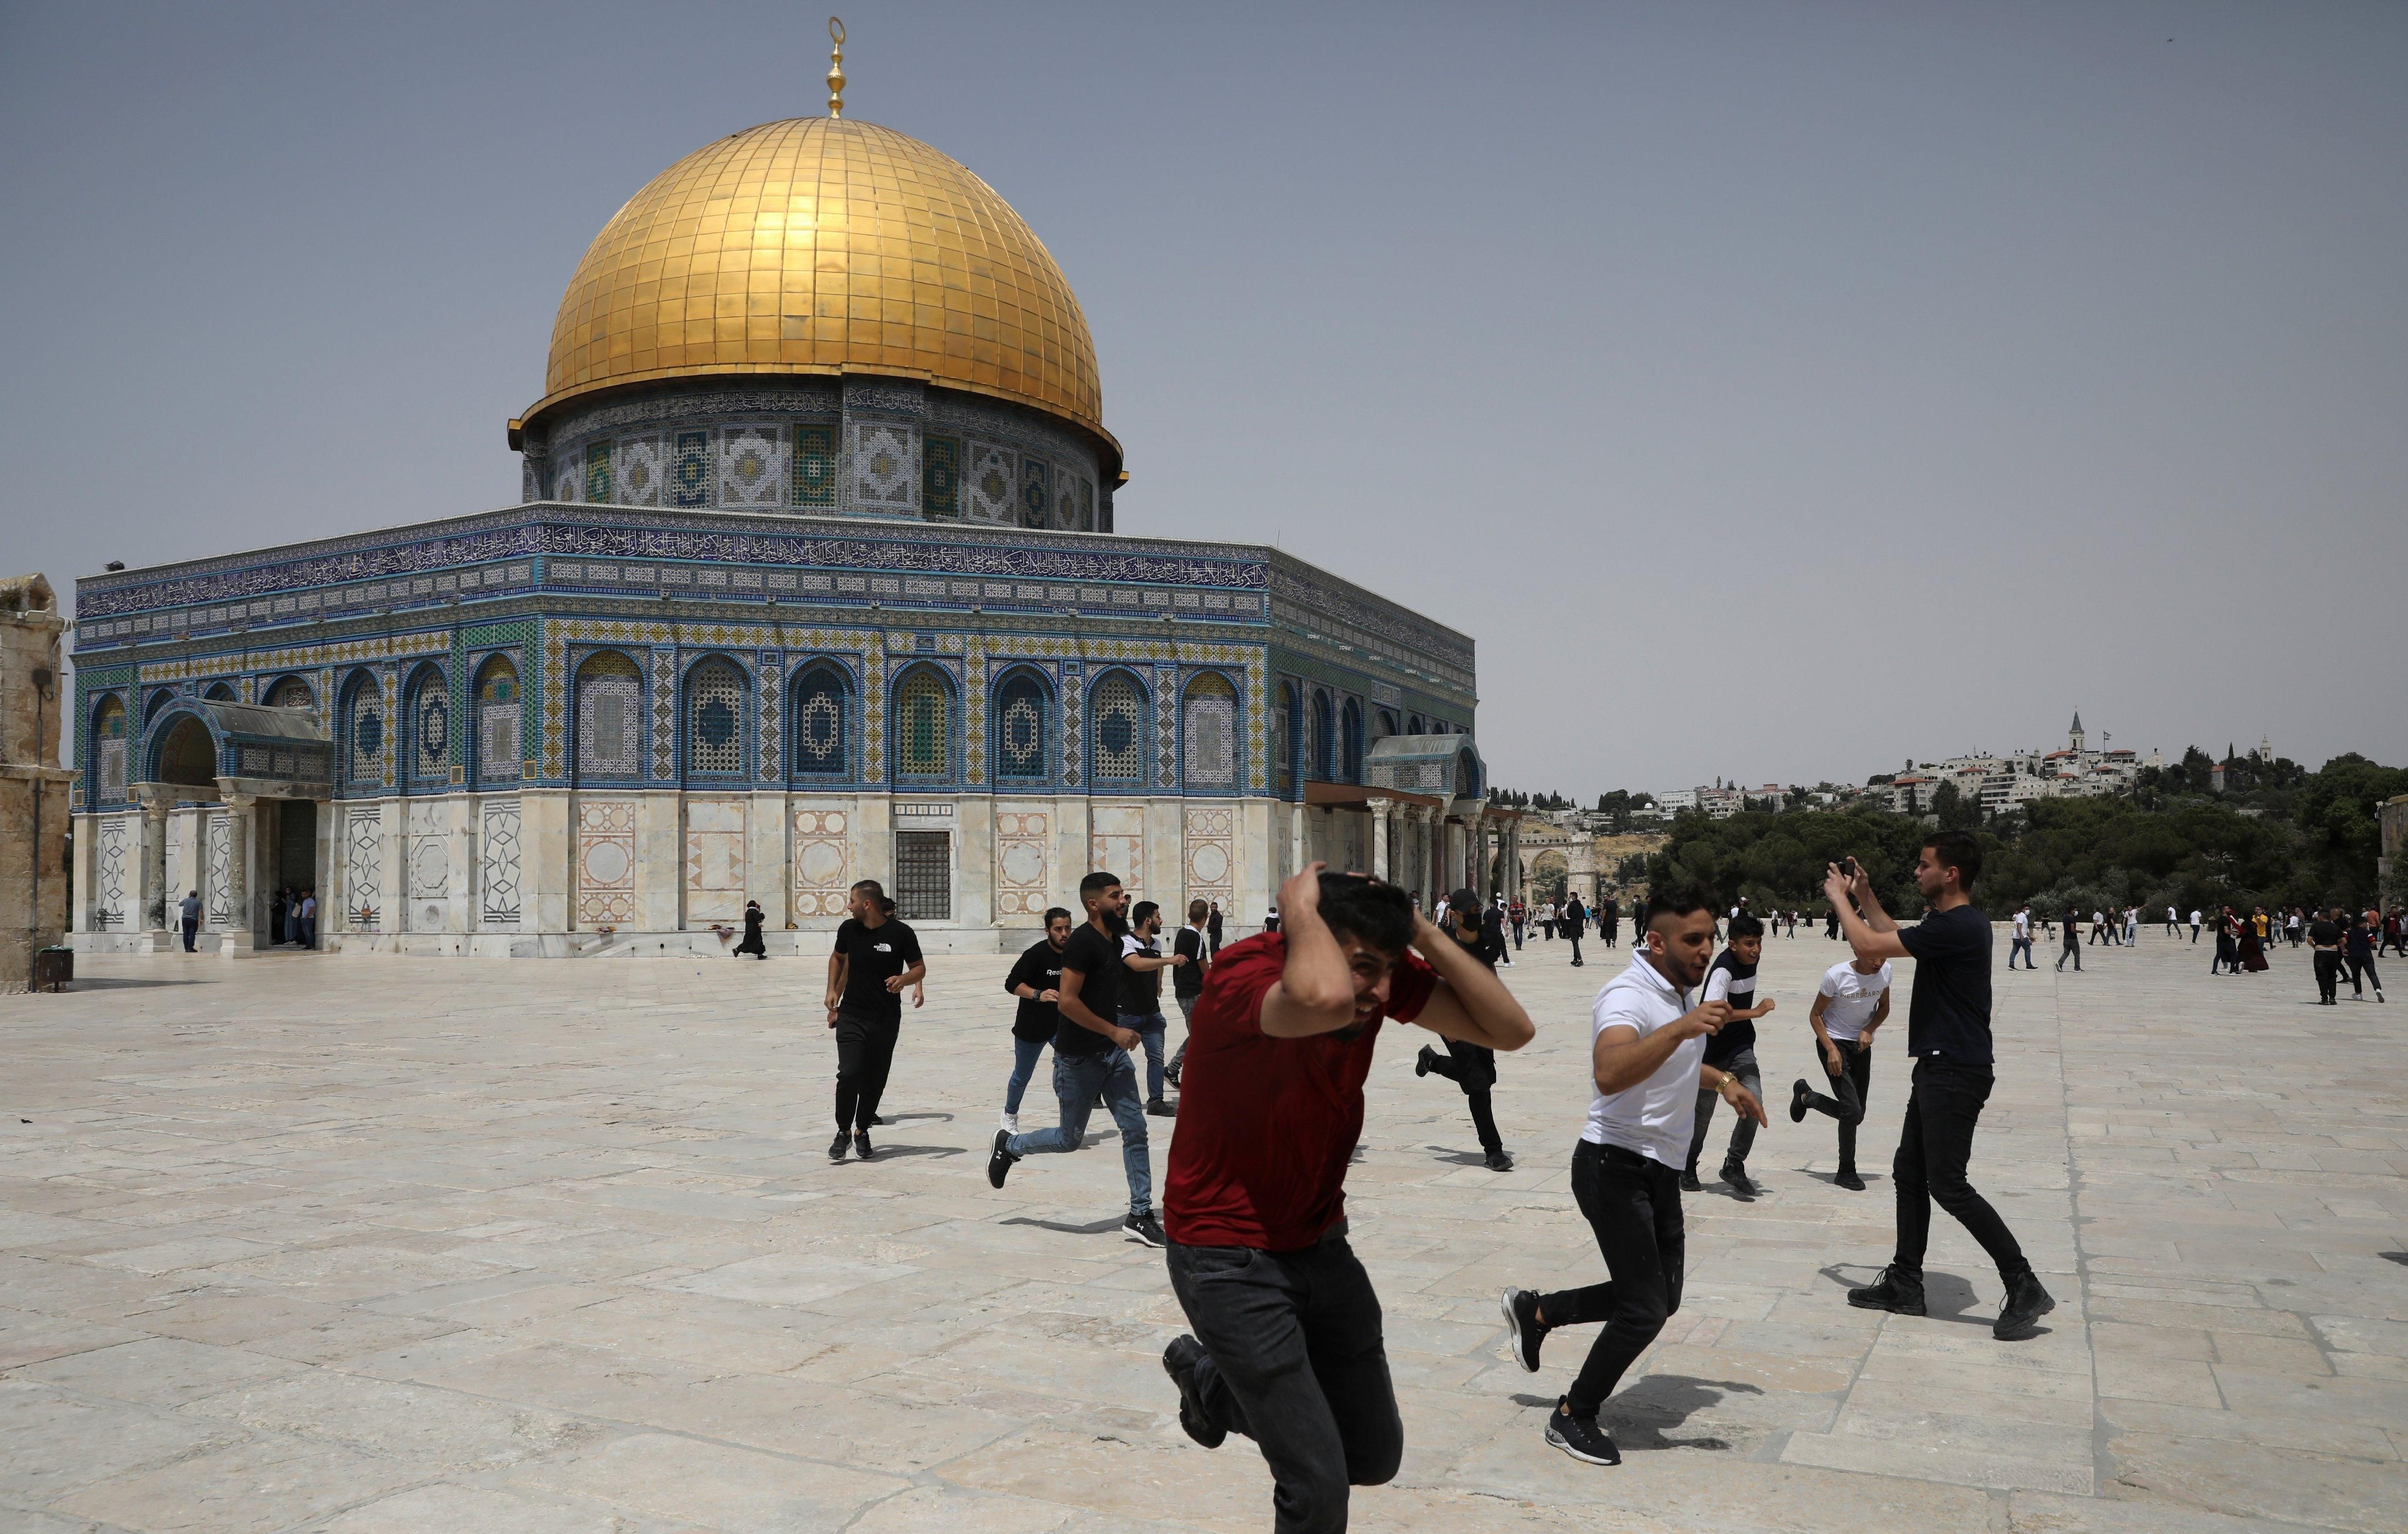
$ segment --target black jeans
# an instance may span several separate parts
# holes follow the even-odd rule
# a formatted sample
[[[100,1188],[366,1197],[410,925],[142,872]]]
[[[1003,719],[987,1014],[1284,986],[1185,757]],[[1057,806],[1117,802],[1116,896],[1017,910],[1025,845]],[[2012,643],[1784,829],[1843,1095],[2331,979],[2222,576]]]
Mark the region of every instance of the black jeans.
[[[1720,1093],[1701,1088],[1697,1097],[1692,1141],[1688,1151],[1687,1169],[1696,1172]],[[1738,1076],[1745,1087],[1761,1100],[1763,1095],[1759,1069],[1751,1046],[1727,1060],[1710,1062],[1727,1073]],[[1742,1165],[1751,1149],[1756,1126],[1753,1119],[1743,1115],[1739,1116],[1727,1150],[1725,1165]]]
[[[1909,1101],[1893,1166],[1897,1202],[1898,1242],[1894,1262],[1902,1274],[1920,1279],[1928,1239],[1931,1203],[1935,1200],[1976,1239],[1996,1265],[2003,1281],[2011,1282],[2030,1271],[2014,1236],[1992,1206],[1969,1183],[1967,1173],[1974,1130],[1995,1081],[1991,1069],[1982,1066],[1951,1066],[1927,1057],[1914,1067]]]
[[[836,1120],[838,1130],[867,1129],[876,1114],[886,1084],[899,1034],[900,1022],[840,1011],[835,1028],[838,1062],[835,1098]]]
[[[1594,1416],[1628,1368],[1660,1332],[1668,1316],[1678,1310],[1684,1278],[1684,1227],[1676,1171],[1625,1148],[1603,1146],[1583,1140],[1576,1146],[1570,1181],[1579,1208],[1590,1225],[1610,1274],[1609,1282],[1541,1296],[1540,1314],[1548,1328],[1598,1322],[1605,1324],[1565,1398],[1572,1416]]]
[[[2321,1003],[2336,1001],[2338,986],[2343,968],[2343,955],[2337,952],[2320,949],[2314,952],[2314,968]]]
[[[1464,1093],[1483,1150],[1492,1154],[1502,1151],[1501,1139],[1497,1128],[1491,1102],[1491,1090],[1497,1079],[1494,1050],[1450,1039],[1445,1040],[1446,1055],[1433,1058],[1429,1069],[1456,1082]]]
[[[183,919],[180,924],[183,951],[190,953],[195,951],[196,934],[198,924],[196,919]]]
[[[2068,939],[2055,968],[2060,972],[2064,968],[2070,958],[2078,973],[2082,968],[2082,958],[2080,946],[2072,939],[2072,931],[2069,928]]]
[[[2346,958],[2354,995],[2362,996],[2365,986],[2370,983],[2379,992],[2382,986],[2372,956],[2362,957],[2353,954]]]
[[[1249,1248],[1169,1245],[1165,1255],[1172,1286],[1206,1355],[1197,1366],[1194,1383],[1204,1413],[1213,1424],[1255,1440],[1274,1478],[1274,1529],[1280,1534],[1334,1534],[1346,1528],[1350,1484],[1382,1484],[1393,1478],[1401,1459],[1403,1430],[1386,1358],[1378,1299],[1340,1226],[1313,1247],[1276,1254]]]
[[[1856,1169],[1856,1129],[1864,1117],[1869,1098],[1871,1050],[1858,1047],[1857,1041],[1836,1041],[1842,1061],[1842,1070],[1837,1074],[1830,1073],[1826,1063],[1824,1071],[1832,1089],[1832,1097],[1809,1092],[1809,1108],[1838,1120],[1839,1169],[1844,1173]]]

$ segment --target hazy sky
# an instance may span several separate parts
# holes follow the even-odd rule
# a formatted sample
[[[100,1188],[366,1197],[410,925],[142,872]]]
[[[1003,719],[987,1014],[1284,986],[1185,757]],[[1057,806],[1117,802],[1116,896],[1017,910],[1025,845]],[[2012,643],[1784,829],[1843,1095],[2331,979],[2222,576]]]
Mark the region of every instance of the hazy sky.
[[[2058,741],[2070,714],[2139,750],[2258,739],[2313,765],[2342,750],[2408,758],[2408,6],[2016,4],[1492,7],[848,6],[848,113],[927,139],[995,184],[1048,243],[1085,305],[1133,481],[1117,504],[1124,532],[1270,541],[1471,633],[1481,646],[1480,741],[1498,782],[1538,790],[1862,778],[1905,758]],[[789,6],[0,6],[0,566],[76,575],[482,509],[517,499],[502,423],[537,398],[555,304],[584,246],[622,202],[671,161],[732,130],[824,109],[824,16]]]

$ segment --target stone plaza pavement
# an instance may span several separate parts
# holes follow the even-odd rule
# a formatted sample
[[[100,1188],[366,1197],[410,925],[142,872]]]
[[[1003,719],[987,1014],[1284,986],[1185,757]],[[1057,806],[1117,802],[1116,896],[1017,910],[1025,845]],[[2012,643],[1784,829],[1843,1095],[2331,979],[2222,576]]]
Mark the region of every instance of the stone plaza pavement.
[[[831,1044],[815,1008],[819,962],[476,961],[276,956],[85,960],[79,995],[0,999],[7,1064],[0,1111],[0,1529],[586,1532],[807,1530],[1017,1534],[1267,1528],[1268,1479],[1248,1441],[1206,1454],[1181,1436],[1158,1353],[1182,1325],[1158,1254],[1125,1241],[1119,1147],[1024,1161],[1001,1194],[982,1175],[1010,1054],[1003,958],[939,957],[899,1054],[878,1161],[829,1166]],[[2086,950],[2086,973],[1999,974],[2001,1069],[1973,1167],[2061,1302],[2035,1340],[1991,1340],[1999,1280],[1952,1221],[1937,1219],[1928,1319],[1851,1311],[1841,1291],[1879,1269],[1893,1228],[1887,1163],[1904,1095],[1904,996],[1876,1062],[1861,1195],[1835,1188],[1830,1124],[1775,1117],[1751,1161],[1764,1197],[1692,1196],[1687,1300],[1606,1413],[1627,1464],[1588,1468],[1542,1445],[1541,1423],[1594,1332],[1557,1333],[1535,1379],[1505,1356],[1497,1291],[1595,1281],[1603,1269],[1568,1193],[1566,1165],[1586,1101],[1587,999],[1623,956],[1532,942],[1509,978],[1541,1025],[1533,1048],[1504,1059],[1497,1109],[1520,1168],[1488,1173],[1453,1086],[1411,1073],[1417,1028],[1383,1038],[1351,1198],[1354,1239],[1382,1296],[1409,1446],[1397,1482],[1355,1494],[1356,1529],[2186,1531],[2408,1527],[2408,1006],[2315,1008],[2304,956],[2284,951],[2268,975],[2211,979],[2206,948],[2146,932],[2138,950]],[[1763,1060],[1779,1089],[1809,1065],[1805,1009],[1835,945],[1808,931],[1768,944]],[[1023,1120],[1052,1122],[1043,1070]]]

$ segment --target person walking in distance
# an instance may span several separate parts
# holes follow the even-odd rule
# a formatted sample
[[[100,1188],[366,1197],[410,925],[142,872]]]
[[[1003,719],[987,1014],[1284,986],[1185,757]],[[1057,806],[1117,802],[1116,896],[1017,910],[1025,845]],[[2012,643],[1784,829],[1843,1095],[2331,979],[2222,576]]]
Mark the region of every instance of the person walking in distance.
[[[1494,1049],[1454,1039],[1445,1039],[1446,1054],[1442,1056],[1426,1044],[1418,1051],[1414,1071],[1417,1077],[1435,1073],[1455,1082],[1463,1092],[1489,1170],[1511,1171],[1514,1163],[1502,1145],[1491,1105],[1491,1091],[1497,1079]],[[1502,953],[1501,935],[1481,915],[1472,891],[1466,887],[1450,897],[1446,933],[1455,943],[1493,972]]]
[[[1618,900],[1610,895],[1601,903],[1599,918],[1601,946],[1608,951],[1617,949],[1622,914]]]
[[[1193,1006],[1212,959],[1219,952],[1217,903],[1209,908],[1204,900],[1190,899],[1187,923],[1173,939],[1174,953],[1184,962],[1172,968],[1173,999],[1182,1015],[1182,1038],[1164,1074],[1171,1086],[1178,1087],[1192,1029]]]
[[[2308,936],[2320,1005],[2337,1006],[2337,991],[2344,959],[2344,936],[2337,907],[2318,913],[2317,919],[2309,925]]]
[[[2020,953],[2028,969],[2037,969],[2032,958],[2032,941],[2030,910],[2028,905],[2018,910],[2014,919],[2008,968],[2012,970],[2015,966],[2015,958]]]
[[[1513,948],[1518,953],[1524,947],[1526,931],[1529,918],[1529,910],[1525,902],[1517,897],[1508,907]]]
[[[1704,1049],[1704,1063],[1726,1075],[1735,1076],[1748,1091],[1761,1100],[1760,1074],[1754,1050],[1756,1019],[1775,1010],[1770,997],[1758,1003],[1756,969],[1761,958],[1763,926],[1760,919],[1742,910],[1729,919],[1728,945],[1713,962],[1706,978],[1704,1000],[1725,1002],[1728,1014]],[[1744,1160],[1752,1146],[1757,1123],[1742,1113],[1737,1118],[1719,1173],[1720,1180],[1741,1199],[1754,1199],[1758,1190],[1745,1174]],[[1694,1126],[1680,1184],[1684,1191],[1700,1191],[1698,1168],[1718,1095],[1717,1090],[1700,1085],[1694,1107]]]
[[[1506,937],[1507,916],[1503,898],[1500,894],[1480,910],[1480,923],[1484,939],[1491,940],[1498,957],[1492,967],[1513,967],[1514,959]]]
[[[1570,941],[1571,948],[1570,965],[1581,968],[1584,963],[1581,951],[1581,943],[1584,931],[1587,914],[1579,896],[1575,892],[1569,895],[1559,915],[1559,925],[1563,935]]]
[[[2189,924],[2191,931],[2191,943],[2196,946],[2200,934],[2202,913],[2200,909],[2194,908],[2189,916]]]
[[[1853,957],[1827,970],[1809,1015],[1831,1093],[1828,1097],[1814,1093],[1803,1078],[1795,1081],[1789,1116],[1799,1123],[1810,1109],[1834,1118],[1838,1124],[1839,1169],[1834,1179],[1836,1185],[1855,1191],[1865,1189],[1855,1160],[1857,1129],[1867,1110],[1873,1034],[1889,1015],[1892,971],[1889,963]]]
[[[875,1154],[867,1131],[876,1117],[899,1037],[902,991],[922,982],[926,969],[915,932],[893,915],[894,906],[877,881],[853,883],[848,896],[849,918],[838,928],[829,963],[824,1002],[828,1027],[835,1030],[838,1062],[835,1107],[838,1134],[827,1151],[832,1161],[843,1161],[848,1146],[863,1161]]]
[[[179,903],[183,951],[190,953],[196,951],[195,942],[202,913],[203,905],[196,889],[193,889]]]
[[[2180,914],[2177,907],[2170,904],[2166,914],[2166,936],[2179,938]]]
[[[744,926],[743,936],[731,956],[740,958],[748,954],[765,962],[767,957],[764,932],[765,915],[757,901],[748,900],[743,913]]]
[[[1914,877],[1928,912],[1918,925],[1902,928],[1884,911],[1863,869],[1831,866],[1825,892],[1837,909],[1856,958],[1879,962],[1908,956],[1918,960],[1909,1009],[1909,1052],[1915,1061],[1893,1173],[1899,1215],[1895,1255],[1878,1282],[1848,1293],[1851,1305],[1913,1315],[1925,1312],[1923,1264],[1934,1198],[1973,1236],[1997,1266],[2005,1291],[1993,1335],[2002,1341],[2028,1338],[2054,1305],[2001,1217],[1968,1182],[1967,1171],[1979,1116],[1994,1084],[1990,924],[1970,898],[1983,864],[1980,845],[1965,831],[1942,831],[1923,840]]]
[[[2371,984],[2377,1003],[2386,1001],[2375,965],[2374,943],[2374,921],[2372,912],[2359,914],[2351,920],[2344,935],[2344,951],[2355,999],[2363,1000],[2365,989]]]
[[[2055,967],[2057,972],[2062,972],[2070,959],[2077,974],[2083,968],[2079,926],[2079,910],[2068,910],[2063,925],[2063,945]]]
[[[1186,961],[1178,955],[1163,955],[1157,941],[1162,924],[1159,906],[1154,901],[1141,901],[1134,908],[1128,931],[1122,936],[1120,996],[1118,1016],[1121,1026],[1138,1033],[1147,1056],[1147,1092],[1145,1111],[1150,1116],[1173,1116],[1175,1111],[1163,1096],[1167,1021],[1161,1010],[1160,994],[1161,970],[1183,967]]]
[[[1404,1435],[1384,1349],[1379,1299],[1347,1240],[1342,1181],[1363,1128],[1364,1084],[1383,1023],[1388,1017],[1492,1050],[1517,1051],[1535,1036],[1530,1019],[1491,970],[1417,912],[1404,890],[1361,877],[1328,874],[1313,862],[1282,886],[1285,931],[1232,943],[1213,968],[1196,1008],[1181,1122],[1170,1151],[1166,1206],[1171,1241],[1166,1266],[1193,1333],[1174,1339],[1162,1354],[1185,1433],[1209,1450],[1233,1431],[1254,1437],[1271,1473],[1276,1534],[1322,1534],[1346,1527],[1350,1485],[1383,1484],[1397,1473]]]
[[[1018,1114],[1024,1094],[1039,1058],[1055,1037],[1060,1025],[1058,1005],[1064,951],[1072,931],[1071,912],[1056,906],[1044,912],[1045,937],[1024,952],[1003,984],[1006,991],[1019,999],[1012,1027],[1014,1064],[1009,1076],[1000,1126],[1008,1135],[1019,1133]]]
[[[1617,1465],[1621,1455],[1597,1416],[1625,1373],[1679,1309],[1685,1282],[1685,1235],[1677,1169],[1689,1147],[1698,1092],[1718,1094],[1742,1118],[1764,1124],[1762,1105],[1739,1079],[1705,1062],[1706,1044],[1732,1015],[1728,1003],[1696,996],[1714,949],[1715,914],[1700,893],[1653,894],[1643,927],[1635,928],[1632,964],[1600,989],[1592,1009],[1592,1102],[1570,1164],[1570,1183],[1579,1210],[1590,1226],[1609,1272],[1608,1282],[1547,1294],[1509,1286],[1499,1297],[1513,1357],[1526,1372],[1538,1372],[1543,1341],[1555,1328],[1604,1323],[1577,1375],[1548,1417],[1544,1441],[1586,1464]]]
[[[1123,939],[1130,930],[1122,910],[1126,898],[1117,876],[1097,870],[1081,881],[1080,896],[1087,920],[1071,933],[1064,945],[1057,1001],[1060,1022],[1054,1039],[1054,1085],[1060,1117],[1054,1128],[1023,1134],[999,1129],[993,1140],[987,1171],[991,1187],[1002,1188],[1011,1168],[1026,1155],[1073,1153],[1082,1146],[1086,1125],[1100,1097],[1120,1130],[1129,1211],[1121,1227],[1125,1236],[1152,1248],[1165,1245],[1165,1237],[1153,1207],[1149,1138],[1130,1053],[1140,1045],[1140,1034],[1120,1023]]]

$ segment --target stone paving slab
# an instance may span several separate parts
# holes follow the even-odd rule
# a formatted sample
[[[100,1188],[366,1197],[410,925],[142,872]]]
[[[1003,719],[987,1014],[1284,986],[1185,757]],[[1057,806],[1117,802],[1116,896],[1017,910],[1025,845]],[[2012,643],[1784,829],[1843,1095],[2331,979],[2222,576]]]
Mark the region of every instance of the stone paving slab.
[[[818,963],[407,961],[277,954],[237,964],[171,956],[93,958],[75,995],[0,999],[9,1063],[0,1099],[0,1530],[558,1534],[850,1529],[870,1534],[1182,1534],[1267,1527],[1268,1478],[1243,1440],[1207,1455],[1179,1434],[1158,1352],[1183,1326],[1156,1254],[1122,1240],[1119,1132],[1104,1121],[1082,1154],[1025,1161],[1000,1194],[982,1175],[1010,1054],[1004,958],[939,956],[899,1053],[876,1162],[825,1160],[833,1048],[814,1007]],[[1352,1525],[1369,1530],[1957,1530],[2156,1534],[2408,1528],[2408,1016],[2367,1003],[2318,1010],[2304,957],[2280,950],[2268,975],[2212,978],[2186,936],[2086,952],[2086,971],[1999,974],[2000,1069],[1973,1168],[2060,1301],[2042,1336],[2014,1345],[1988,1337],[2000,1286],[1970,1239],[1937,1217],[1927,1319],[1852,1312],[1841,1291],[1879,1270],[1893,1229],[1886,1166],[1904,1097],[1903,1016],[1876,1060],[1861,1195],[1836,1188],[1831,1126],[1776,1116],[1751,1160],[1764,1196],[1693,1195],[1686,1301],[1606,1412],[1627,1462],[1602,1471],[1544,1448],[1539,1427],[1588,1339],[1558,1333],[1534,1379],[1505,1356],[1495,1293],[1603,1276],[1565,1174],[1584,1106],[1587,1000],[1622,956],[1533,941],[1507,977],[1541,1024],[1537,1044],[1503,1060],[1496,1107],[1519,1167],[1487,1172],[1453,1085],[1411,1074],[1417,1029],[1383,1039],[1350,1199],[1354,1240],[1382,1295],[1409,1448],[1396,1484],[1357,1493]],[[1842,951],[1813,934],[1768,943],[1760,1056],[1773,1095],[1813,1064],[1804,1020],[1815,978]],[[1158,1181],[1174,1125],[1148,1121]],[[1051,1122],[1042,1071],[1023,1119]]]

